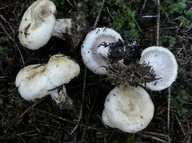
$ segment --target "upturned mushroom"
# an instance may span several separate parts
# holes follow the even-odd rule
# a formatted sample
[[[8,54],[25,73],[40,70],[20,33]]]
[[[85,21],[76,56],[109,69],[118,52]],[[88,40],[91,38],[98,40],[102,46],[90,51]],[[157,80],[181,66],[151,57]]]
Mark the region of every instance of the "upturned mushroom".
[[[114,88],[107,96],[105,101],[104,108],[102,115],[102,119],[104,123],[110,127],[114,128],[118,128],[124,132],[133,133],[135,133],[142,130],[146,128],[151,121],[153,117],[154,113],[154,105],[148,93],[142,88],[138,86],[139,87],[135,87],[128,85],[121,85],[119,86]]]
[[[108,74],[107,73],[106,67],[108,66],[107,61],[113,61],[113,59],[116,63],[117,61],[122,63],[123,58],[131,53],[133,49],[132,49],[126,45],[124,45],[124,42],[122,38],[119,33],[118,33],[114,30],[110,28],[104,28],[97,28],[88,33],[82,45],[81,49],[81,53],[84,64],[88,67],[88,69],[97,74],[104,75]]]
[[[177,75],[178,65],[174,55],[173,55],[171,51],[166,48],[158,46],[151,46],[153,47],[149,47],[143,50],[139,63],[147,63],[155,73],[156,77],[155,76],[156,80],[149,82],[146,83],[146,87],[150,89],[150,90],[159,91],[164,89],[170,86],[176,79]]]
[[[55,4],[52,1],[48,0],[37,0],[27,9],[22,18],[19,28],[19,37],[18,35],[21,44],[25,47],[32,50],[36,50],[42,47],[47,44],[47,43],[50,39],[52,35],[65,40],[66,38],[67,37],[71,39],[75,47],[76,46],[77,46],[82,38],[85,30],[83,29],[87,28],[87,22],[82,14],[76,14],[73,18],[69,19],[68,18],[64,19],[60,19],[56,20],[55,16],[57,12]],[[79,40],[74,41],[73,37],[74,37]],[[76,37],[80,37],[80,41],[78,38]]]
[[[66,90],[64,84],[67,84],[72,79],[78,75],[80,71],[80,68],[78,64],[66,56],[65,56],[61,54],[57,54],[52,56],[46,65],[34,64],[36,65],[30,65],[20,70],[16,77],[15,83],[21,96],[26,100],[33,101],[37,99],[39,99],[45,96],[50,94],[52,98],[57,104],[64,103],[66,99],[67,95]],[[63,89],[60,93],[57,88],[63,85]]]

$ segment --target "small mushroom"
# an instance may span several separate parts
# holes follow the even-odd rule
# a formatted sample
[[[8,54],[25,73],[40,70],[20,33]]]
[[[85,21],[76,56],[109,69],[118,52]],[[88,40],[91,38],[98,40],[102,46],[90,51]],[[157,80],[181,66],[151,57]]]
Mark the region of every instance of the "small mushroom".
[[[135,87],[128,85],[121,85],[117,87],[116,87],[110,92],[106,98],[102,115],[102,119],[104,123],[105,124],[113,128],[117,128],[123,131],[123,132],[134,133],[142,130],[146,128],[152,119],[154,114],[154,105],[150,97],[146,91],[142,88],[138,86],[139,87]]]
[[[88,67],[88,69],[97,74],[106,74],[107,72],[106,68],[107,66],[106,58],[107,58],[109,53],[109,49],[107,45],[120,41],[123,41],[119,33],[118,33],[114,30],[110,28],[97,28],[88,33],[82,45],[81,49],[81,53],[84,64]]]
[[[158,46],[147,47],[142,53],[141,56],[139,63],[147,63],[155,73],[156,77],[155,77],[157,80],[151,82],[147,82],[146,85],[147,88],[154,91],[159,91],[164,89],[170,86],[176,79],[177,75],[178,65],[174,55],[173,55],[171,51],[166,48]]]
[[[80,68],[78,64],[66,56],[59,54],[52,56],[46,65],[34,64],[36,65],[30,65],[20,70],[16,77],[16,81],[15,82],[17,88],[18,86],[18,90],[20,94],[25,100],[34,101],[35,99],[39,99],[45,96],[50,94],[52,98],[57,104],[64,103],[67,95],[66,90],[64,86],[62,92],[59,92],[57,88],[63,85],[63,84],[67,84],[72,79],[78,75],[80,71]]]
[[[78,35],[80,40],[78,40],[77,39],[75,43],[71,43],[75,46],[77,46],[82,38],[83,38],[84,28],[87,28],[87,22],[82,14],[77,14],[71,19],[60,19],[56,20],[55,16],[57,12],[55,4],[52,1],[48,0],[37,0],[27,9],[22,18],[19,28],[19,39],[22,45],[27,48],[32,50],[36,50],[45,45],[46,45],[49,40],[50,40],[51,36],[55,36],[64,40],[66,40],[66,37],[70,37],[70,39],[74,40],[73,37],[77,38],[77,36],[72,36],[74,34]],[[78,21],[81,17],[81,21],[77,22]]]

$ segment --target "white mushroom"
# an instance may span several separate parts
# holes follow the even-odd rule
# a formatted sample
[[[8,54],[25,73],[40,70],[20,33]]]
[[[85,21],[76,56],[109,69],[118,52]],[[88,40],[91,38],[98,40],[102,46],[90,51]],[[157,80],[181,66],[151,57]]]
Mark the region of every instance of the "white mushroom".
[[[142,130],[147,127],[148,123],[149,124],[153,117],[154,113],[154,106],[152,101],[150,97],[146,91],[143,88],[139,87],[135,87],[128,85],[126,86],[122,85],[118,86],[120,87],[115,87],[108,95],[105,101],[104,108],[102,115],[102,119],[105,124],[113,128],[117,128],[125,132],[132,133],[134,133]]]
[[[119,33],[110,28],[96,28],[96,29],[88,33],[82,45],[81,49],[81,53],[84,64],[92,71],[97,74],[106,74],[107,72],[106,68],[107,66],[106,60],[104,60],[108,57],[109,47],[107,46],[106,45],[120,41],[123,41]]]
[[[178,67],[177,62],[174,55],[171,52],[171,51],[166,48],[157,46],[154,46],[146,48],[142,53],[141,56],[139,63],[148,63],[151,68],[155,72],[157,80],[154,80],[156,81],[146,83],[146,87],[150,89],[155,91],[159,91],[164,89],[168,87],[176,80]]]
[[[48,42],[52,35],[52,32],[54,29],[56,21],[55,17],[56,11],[56,7],[52,1],[48,0],[37,0],[27,9],[22,18],[19,28],[19,39],[22,45],[32,50],[35,50],[43,46]]]
[[[58,87],[64,84],[66,84],[71,81],[70,80],[78,75],[80,71],[80,68],[78,64],[66,56],[59,54],[58,55],[54,55],[50,58],[49,62],[45,65],[36,64],[34,65],[30,65],[20,70],[16,77],[16,81],[15,83],[21,96],[26,100],[29,100],[34,101],[35,99],[39,99],[49,94],[51,94],[53,100],[58,104],[65,101],[67,93],[66,92],[65,87],[63,87],[63,93],[58,93]]]
[[[37,0],[27,9],[22,18],[19,28],[19,39],[22,45],[27,48],[32,50],[36,50],[45,45],[46,45],[50,39],[52,35],[65,40],[67,36],[68,37],[73,40],[72,38],[74,33],[81,37],[81,36],[83,32],[82,32],[87,25],[86,24],[85,18],[84,16],[80,14],[71,19],[65,18],[67,19],[60,19],[56,20],[55,16],[57,12],[55,4],[51,1],[49,0]],[[77,45],[79,41],[76,40],[75,46],[78,46]],[[79,20],[81,17],[81,21],[77,22],[77,18]]]

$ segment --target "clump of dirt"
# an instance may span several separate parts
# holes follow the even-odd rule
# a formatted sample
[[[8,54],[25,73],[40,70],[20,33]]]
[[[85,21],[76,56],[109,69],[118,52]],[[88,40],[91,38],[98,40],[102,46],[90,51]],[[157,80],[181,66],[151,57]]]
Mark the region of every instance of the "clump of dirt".
[[[151,82],[157,80],[155,72],[152,68],[151,70],[151,66],[148,65],[150,64],[144,63],[140,64],[137,62],[127,64],[127,65],[119,63],[120,62],[117,62],[113,63],[109,63],[109,65],[107,68],[108,73],[107,74],[107,80],[109,80],[112,84],[117,86],[121,84],[125,84],[136,86],[140,85],[140,86],[144,85],[148,82]]]

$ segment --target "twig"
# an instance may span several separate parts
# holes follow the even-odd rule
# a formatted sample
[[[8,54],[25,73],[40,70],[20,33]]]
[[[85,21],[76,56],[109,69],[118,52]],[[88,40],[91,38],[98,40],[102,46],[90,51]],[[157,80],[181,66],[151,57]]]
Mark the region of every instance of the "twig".
[[[167,101],[168,99],[168,104],[167,117],[167,123],[168,137],[168,143],[170,143],[170,108],[171,94],[171,90],[169,86],[168,91],[168,97]]]
[[[41,102],[46,98],[48,97],[46,95],[45,97],[41,99],[36,102],[22,113],[22,114],[19,115],[19,118],[22,118],[28,111],[29,113],[29,109],[30,110],[34,107]]]
[[[183,134],[185,137],[186,134],[182,125],[179,119],[175,113],[175,117],[178,123]]]
[[[156,43],[158,47],[159,45],[159,39],[160,33],[159,35],[160,25],[160,14],[161,10],[160,5],[160,0],[157,0],[157,28],[156,39]]]
[[[188,131],[186,138],[186,143],[191,143],[192,132],[191,123],[187,121]]]
[[[75,0],[72,0],[72,4],[70,1],[71,0],[67,0],[67,1],[72,7],[78,11],[80,10]]]
[[[16,46],[16,47],[18,51],[21,58],[21,60],[24,67],[25,65],[24,58],[23,57],[21,51],[17,45]]]
[[[144,137],[150,138],[157,141],[164,143],[167,143],[167,141],[157,137],[150,135],[139,133],[138,134]]]
[[[10,40],[11,38],[11,42],[12,40],[15,44],[21,58],[23,66],[25,66],[25,63],[22,55],[20,50],[15,41],[6,30],[0,22],[0,25],[3,30],[9,38]]]
[[[164,9],[163,9],[161,5],[159,5],[160,10],[162,11],[168,20],[169,21],[171,21],[168,15]],[[156,3],[158,3],[159,0],[152,0]]]
[[[96,18],[93,28],[94,30],[96,28],[99,22],[100,16],[102,11],[104,7],[104,5],[106,1],[107,0],[103,0],[102,5]]]
[[[100,85],[99,83],[97,90],[96,94],[93,101],[92,105],[89,111],[89,113],[87,117],[86,124],[85,122],[85,126],[81,139],[80,143],[81,142],[82,143],[84,140],[86,133],[86,132],[88,128],[87,127],[88,122],[89,124],[89,120],[91,116],[93,109],[94,106],[98,95],[99,87],[100,87],[99,84]]]
[[[140,10],[139,17],[141,17],[141,15],[143,12],[145,8],[147,1],[148,0],[144,0],[141,11]]]
[[[160,32],[160,15],[161,9],[160,0],[156,0],[157,6],[157,18],[156,25],[157,23],[156,36],[156,43],[158,47],[160,43],[159,44]],[[170,139],[171,141],[170,136],[170,107],[171,93],[170,86],[168,89],[168,99],[167,100],[168,104],[167,107],[168,105],[167,116],[167,123],[168,137],[168,143],[170,143]]]
[[[44,114],[46,114],[52,117],[62,121],[65,122],[72,124],[74,124],[74,125],[79,123],[76,121],[75,121],[61,117],[53,114],[52,113],[37,109],[34,109],[34,110]],[[95,130],[102,132],[114,132],[112,130],[108,130],[100,128],[97,128],[93,126],[89,126],[85,124],[80,124],[78,125],[84,129]]]
[[[78,123],[68,119],[66,119],[62,117],[52,114],[42,110],[36,109],[34,110],[42,113],[45,114],[46,114],[53,117],[65,122],[67,122],[72,124],[76,124]]]
[[[145,131],[141,131],[141,133],[145,134],[149,134],[150,135],[162,137],[167,138],[168,136],[164,134],[160,133],[152,132]]]
[[[82,95],[82,100],[81,109],[79,115],[78,122],[71,132],[70,134],[73,134],[78,127],[82,118],[84,104],[84,100],[85,94],[86,84],[87,70],[86,66],[85,65],[84,74],[83,86]]]

